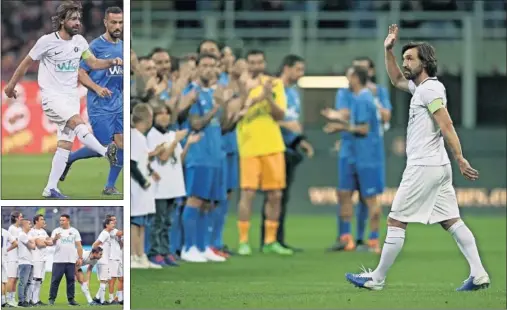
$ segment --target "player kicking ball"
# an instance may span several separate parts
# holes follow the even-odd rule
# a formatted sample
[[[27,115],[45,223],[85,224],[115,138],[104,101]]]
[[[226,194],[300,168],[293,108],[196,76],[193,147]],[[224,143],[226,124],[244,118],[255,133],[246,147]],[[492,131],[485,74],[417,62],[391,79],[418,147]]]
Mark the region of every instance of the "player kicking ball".
[[[455,191],[452,184],[452,174],[450,161],[444,146],[444,137],[448,143],[463,176],[472,181],[479,179],[479,174],[463,156],[460,142],[446,107],[447,103],[445,86],[436,79],[437,63],[434,48],[427,43],[409,43],[402,48],[403,58],[403,74],[397,65],[392,49],[398,37],[398,25],[391,25],[385,43],[385,60],[388,74],[393,85],[412,94],[407,132],[407,165],[403,174],[401,183],[395,196],[387,222],[388,229],[379,264],[374,271],[366,270],[359,274],[346,273],[346,279],[355,286],[372,290],[382,290],[385,284],[386,275],[404,245],[405,231],[408,223],[439,224],[453,236],[470,266],[470,275],[456,291],[471,291],[488,288],[490,283],[489,277],[481,261],[474,236],[470,230],[461,219]]]
[[[77,2],[66,2],[58,6],[56,14],[52,19],[55,32],[42,36],[17,68],[14,74],[4,90],[8,98],[17,98],[15,87],[35,60],[40,61],[38,73],[38,83],[41,91],[42,105],[43,110],[48,119],[57,125],[57,135],[58,139],[56,151],[53,160],[48,182],[42,193],[43,197],[60,199],[69,197],[62,194],[57,186],[60,177],[65,169],[75,137],[87,147],[107,158],[111,165],[117,165],[117,145],[112,143],[104,147],[88,129],[80,115],[80,99],[78,89],[78,72],[80,60],[83,59],[92,70],[99,70],[122,65],[122,58],[106,59],[98,59],[93,55],[85,38],[78,34],[81,28],[81,5]]]

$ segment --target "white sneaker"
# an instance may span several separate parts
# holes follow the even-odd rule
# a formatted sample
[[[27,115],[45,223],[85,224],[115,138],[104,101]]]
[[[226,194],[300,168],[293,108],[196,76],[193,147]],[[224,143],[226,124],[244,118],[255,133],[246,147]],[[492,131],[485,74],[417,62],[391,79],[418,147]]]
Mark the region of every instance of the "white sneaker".
[[[142,264],[147,266],[147,268],[156,269],[161,269],[162,267],[163,266],[154,263],[150,261],[149,260],[146,254],[143,254],[140,258],[140,260]]]
[[[214,253],[211,249],[212,248],[207,247],[205,251],[200,253],[202,254],[201,255],[207,259],[207,260],[215,262],[225,262],[226,260],[226,258],[218,255]]]
[[[134,255],[132,255],[131,258],[131,269],[147,269],[148,267],[140,262],[140,258],[138,256]]]
[[[17,302],[15,301],[10,301],[6,303],[8,304],[12,307],[16,307],[15,308],[19,307]]]
[[[209,260],[207,258],[203,256],[195,246],[194,246],[189,249],[181,253],[181,259],[188,262],[201,263],[206,262]]]

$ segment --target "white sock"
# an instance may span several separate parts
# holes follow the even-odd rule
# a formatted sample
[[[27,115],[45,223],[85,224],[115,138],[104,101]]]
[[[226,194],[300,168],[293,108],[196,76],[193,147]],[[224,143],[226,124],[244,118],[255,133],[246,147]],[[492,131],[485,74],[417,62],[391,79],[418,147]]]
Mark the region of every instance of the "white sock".
[[[451,226],[448,230],[452,235],[456,241],[461,251],[467,260],[469,264],[470,268],[470,275],[475,277],[485,275],[486,273],[481,261],[474,236],[470,230],[465,224],[464,222],[460,220]]]
[[[90,292],[88,288],[88,284],[87,283],[83,283],[82,285],[81,283],[81,289],[86,298],[87,302],[89,303],[93,302],[93,300],[90,294]]]
[[[7,299],[8,297],[8,301],[14,302],[15,300],[15,292],[8,292]]]
[[[114,293],[110,293],[109,296],[109,303],[111,303],[114,299]]]
[[[105,283],[100,283],[99,293],[100,295],[100,302],[103,303],[104,303],[105,299],[106,288],[107,284]]]
[[[388,271],[394,262],[397,256],[403,247],[405,235],[405,229],[400,228],[396,227],[388,227],[387,234],[382,250],[380,261],[377,267],[374,271],[372,275],[373,280],[377,282],[383,281],[386,277]]]
[[[27,293],[25,297],[26,302],[30,302],[32,301],[34,285],[33,284],[33,279],[27,286]]]
[[[6,297],[7,296],[3,295],[1,297],[1,305],[4,305],[6,302]]]
[[[105,156],[107,149],[107,148],[100,144],[100,143],[88,129],[86,125],[85,124],[81,124],[77,126],[76,126],[74,130],[75,133],[80,142],[82,143],[87,147],[95,151],[103,156]]]
[[[38,303],[40,300],[40,290],[42,281],[36,280],[34,280],[34,285],[32,295],[32,299],[33,303]]]
[[[123,291],[118,291],[117,293],[117,297],[119,302],[123,301]]]
[[[51,170],[49,176],[48,182],[46,188],[47,190],[52,189],[56,189],[58,184],[59,179],[65,169],[70,153],[70,151],[61,148],[57,148],[53,158]]]

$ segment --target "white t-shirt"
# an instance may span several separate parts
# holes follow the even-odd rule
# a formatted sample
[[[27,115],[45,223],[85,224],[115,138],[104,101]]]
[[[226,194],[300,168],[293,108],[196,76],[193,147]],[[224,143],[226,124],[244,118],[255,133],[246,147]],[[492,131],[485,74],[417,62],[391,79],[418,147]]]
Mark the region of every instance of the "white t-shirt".
[[[110,232],[104,229],[99,235],[97,239],[97,241],[103,242],[102,243],[100,247],[103,249],[103,254],[101,259],[98,262],[100,265],[109,263],[109,258],[111,250],[111,246],[110,239],[111,239]]]
[[[8,231],[3,228],[2,229],[2,245],[1,243],[2,249],[1,248],[2,257],[2,261],[7,262],[7,254],[8,254],[7,250],[10,246],[16,239],[16,238],[11,235]],[[11,252],[16,250],[17,249],[13,249]]]
[[[80,234],[77,229],[71,227],[68,229],[64,229],[60,227],[52,231],[51,237],[54,238],[60,232],[60,238],[56,242],[55,247],[55,251],[53,259],[53,263],[76,263],[78,256],[76,242],[81,242],[81,238]]]
[[[186,196],[183,169],[181,159],[182,148],[179,142],[174,151],[173,158],[169,158],[169,160],[165,162],[160,161],[157,157],[151,164],[153,170],[157,172],[161,177],[160,181],[153,184],[155,195],[155,199],[171,199]],[[157,146],[163,143],[167,143],[172,144],[175,139],[176,132],[170,131],[163,134],[155,128],[152,128],[147,135],[148,145],[150,152],[156,149]]]
[[[34,263],[35,262],[39,262],[46,261],[47,249],[45,248],[38,248],[36,245],[36,249],[32,250],[32,255]],[[45,240],[48,236],[47,232],[43,229],[40,229],[32,228],[29,233],[29,237],[34,240],[39,239]]]
[[[28,54],[34,60],[40,60],[38,72],[38,83],[41,90],[41,95],[56,95],[67,94],[78,95],[78,72],[80,60],[84,52],[89,49],[88,43],[84,37],[80,35],[75,35],[69,40],[62,40],[57,32],[54,32],[40,37]]]
[[[430,103],[437,99],[442,99],[444,107],[447,106],[446,90],[443,84],[435,78],[427,78],[417,86],[411,81],[409,81],[409,89],[413,96],[411,100],[409,112],[409,118],[407,130],[407,143],[406,147],[407,159],[407,165],[432,166],[442,166],[450,163],[448,155],[445,148],[444,141],[441,131],[438,125],[435,121],[428,107]]]
[[[115,229],[110,232],[110,242],[111,246],[110,251],[110,257],[109,255],[110,260],[121,260],[122,251],[117,234],[120,231],[117,229]]]
[[[19,235],[22,231],[21,227],[18,227],[13,224],[9,227],[8,231],[12,237],[16,240],[17,240]],[[17,262],[18,260],[18,252],[19,246],[18,244],[18,248],[13,249],[12,251],[8,252],[7,257],[7,261],[10,262]],[[8,247],[10,247],[12,243],[9,242]]]
[[[151,186],[147,189],[143,189],[140,184],[131,177],[131,216],[144,216],[155,212],[153,186]],[[149,151],[146,137],[139,131],[134,128],[131,131],[131,160],[136,161],[139,169],[143,176],[153,182],[153,180],[149,175],[148,165],[149,163]],[[153,203],[148,203],[149,199],[153,199]]]
[[[22,231],[19,235],[18,238],[18,261],[19,265],[23,265],[24,264],[29,265],[33,265],[32,250],[27,247],[28,242],[29,244],[30,238],[27,233],[26,233]]]
[[[83,253],[83,266],[88,265],[96,266],[95,265],[97,264],[98,260],[96,259],[91,259],[91,251],[88,251],[84,250]]]

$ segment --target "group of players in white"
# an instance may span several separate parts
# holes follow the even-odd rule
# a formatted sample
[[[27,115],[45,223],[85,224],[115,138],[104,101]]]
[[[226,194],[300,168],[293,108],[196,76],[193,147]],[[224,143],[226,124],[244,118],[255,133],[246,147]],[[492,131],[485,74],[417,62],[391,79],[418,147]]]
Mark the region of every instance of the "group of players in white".
[[[115,228],[117,218],[113,215],[107,215],[104,221],[104,228],[92,246],[92,251],[84,251],[80,245],[81,239],[79,232],[73,227],[63,225],[55,229],[50,236],[45,232],[46,223],[43,215],[39,214],[33,218],[33,223],[28,219],[23,218],[22,213],[16,211],[11,214],[11,225],[8,230],[2,229],[2,307],[20,307],[45,306],[40,297],[41,287],[45,279],[47,261],[50,254],[49,247],[56,247],[53,258],[53,270],[58,262],[66,262],[69,257],[75,266],[74,274],[89,305],[96,305],[123,304],[123,232]],[[100,285],[95,298],[91,297],[89,287],[92,271],[95,266],[97,267],[97,275]],[[73,236],[76,245],[71,242],[67,242],[65,236]],[[57,281],[53,278],[49,283],[55,282],[57,291],[61,277]],[[105,301],[105,292],[109,285],[109,299]],[[49,303],[53,305],[56,292],[54,297],[50,297]],[[67,292],[67,296],[74,296],[74,292]],[[78,305],[73,300],[69,300],[69,304]],[[62,224],[62,216],[68,220],[68,215],[62,215],[60,223]],[[15,302],[17,290],[19,301]],[[69,287],[69,279],[67,279],[67,290]],[[117,285],[117,291],[115,295],[115,285]],[[65,224],[70,223],[64,219]]]

